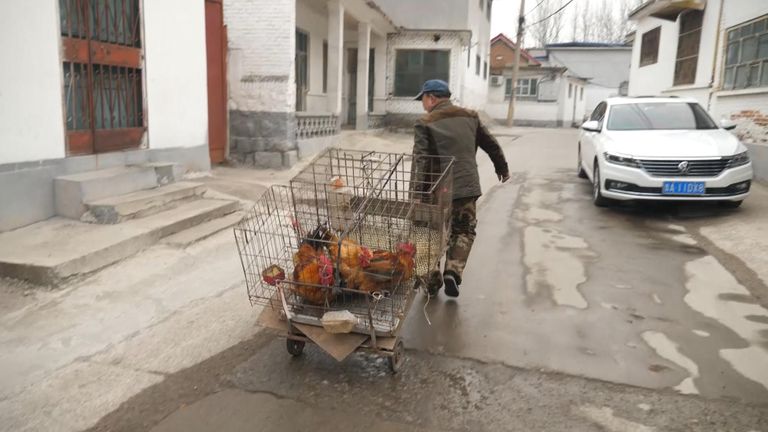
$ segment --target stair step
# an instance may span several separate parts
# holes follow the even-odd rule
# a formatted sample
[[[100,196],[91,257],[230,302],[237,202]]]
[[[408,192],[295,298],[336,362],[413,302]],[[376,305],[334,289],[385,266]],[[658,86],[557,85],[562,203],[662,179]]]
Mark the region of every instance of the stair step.
[[[188,229],[164,238],[161,242],[173,246],[183,248],[209,237],[221,231],[232,227],[241,222],[245,214],[239,211],[234,213],[215,219],[209,221]]]
[[[130,166],[105,169],[57,177],[54,181],[56,212],[60,215],[78,220],[86,211],[85,203],[117,195],[121,195],[142,190],[158,187],[157,175],[155,169],[150,166]]]
[[[67,278],[92,272],[126,258],[156,243],[163,238],[198,225],[237,211],[240,206],[239,202],[225,200],[201,199],[180,204],[176,207],[141,219],[134,219],[118,225],[97,225],[61,218],[54,218],[16,230],[0,234],[0,276],[4,276],[28,280],[34,283],[55,285]]]
[[[178,182],[155,188],[107,198],[85,203],[89,211],[82,216],[81,220],[103,224],[113,224],[132,219],[148,216],[164,210],[170,205],[180,201],[199,198],[206,190],[204,184],[188,182]]]

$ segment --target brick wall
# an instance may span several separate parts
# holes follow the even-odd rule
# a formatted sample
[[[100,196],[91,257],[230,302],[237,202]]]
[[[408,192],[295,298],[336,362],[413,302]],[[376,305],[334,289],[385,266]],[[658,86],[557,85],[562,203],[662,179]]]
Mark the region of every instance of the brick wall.
[[[225,23],[228,29],[230,102],[230,108],[249,111],[293,112],[295,101],[295,89],[293,85],[295,46],[295,0],[224,0]]]
[[[224,16],[228,31],[228,70],[230,125],[229,153],[231,161],[235,163],[270,168],[278,168],[292,165],[297,158],[294,73],[296,10],[295,0],[224,0]]]
[[[752,144],[768,144],[768,111],[764,112],[752,109],[747,109],[731,113],[730,118],[737,123],[736,133],[742,141]]]

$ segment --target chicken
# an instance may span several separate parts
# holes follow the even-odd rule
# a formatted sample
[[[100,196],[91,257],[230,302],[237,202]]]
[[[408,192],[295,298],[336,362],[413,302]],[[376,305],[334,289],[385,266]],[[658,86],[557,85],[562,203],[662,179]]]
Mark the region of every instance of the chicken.
[[[346,279],[348,287],[368,293],[390,290],[413,277],[416,249],[412,243],[399,243],[395,253],[384,250],[375,250],[368,261],[355,268],[352,275]]]
[[[352,239],[345,238],[340,241],[337,235],[330,230],[324,235],[327,242],[327,246],[331,260],[338,267],[341,278],[346,281],[361,267],[368,265],[372,256],[371,252],[368,248],[361,246]]]
[[[298,250],[293,256],[294,272],[293,270],[294,292],[310,304],[322,305],[331,301],[334,296],[332,288],[334,281],[333,263],[324,250],[321,240],[325,232],[324,227],[320,227],[302,241]]]

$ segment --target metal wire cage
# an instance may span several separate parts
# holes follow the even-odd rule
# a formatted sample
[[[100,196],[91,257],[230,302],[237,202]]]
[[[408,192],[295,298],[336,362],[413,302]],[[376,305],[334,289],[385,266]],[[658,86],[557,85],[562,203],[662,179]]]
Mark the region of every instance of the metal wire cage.
[[[281,308],[277,290],[281,289],[294,321],[321,326],[321,319],[327,311],[349,310],[357,319],[353,332],[393,336],[407,313],[415,290],[430,271],[436,269],[445,250],[450,224],[453,158],[336,149],[331,148],[320,154],[286,186],[272,186],[234,230],[251,303]]]

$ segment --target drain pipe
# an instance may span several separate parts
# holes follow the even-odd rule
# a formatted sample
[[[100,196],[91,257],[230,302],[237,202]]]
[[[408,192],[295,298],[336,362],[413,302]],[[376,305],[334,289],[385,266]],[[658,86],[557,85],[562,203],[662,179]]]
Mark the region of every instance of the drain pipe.
[[[727,54],[727,46],[722,49],[722,56],[718,57],[718,53],[720,49],[722,28],[722,20],[723,16],[724,0],[720,0],[718,18],[716,30],[715,52],[715,56],[712,67],[711,79],[709,85],[709,91],[707,107],[707,111],[711,113],[713,96],[715,89],[714,84],[715,84],[718,61],[722,58],[724,59]],[[719,83],[718,88],[723,84]]]

